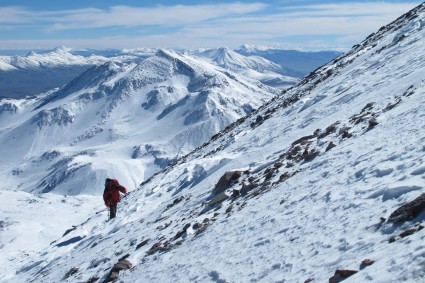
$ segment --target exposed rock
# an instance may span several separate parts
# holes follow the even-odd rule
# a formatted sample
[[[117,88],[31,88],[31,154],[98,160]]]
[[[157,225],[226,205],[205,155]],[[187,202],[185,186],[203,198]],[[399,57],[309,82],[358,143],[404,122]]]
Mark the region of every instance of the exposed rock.
[[[145,239],[147,240],[144,240],[136,246],[136,250],[146,245],[149,241],[149,239]]]
[[[99,277],[95,275],[95,276],[90,277],[88,280],[83,283],[93,283],[97,281],[98,279],[99,281]]]
[[[341,122],[336,122],[332,124],[326,128],[324,132],[319,135],[319,138],[321,138],[325,137],[330,134],[336,131],[338,123],[339,125],[340,123]]]
[[[423,229],[425,227],[421,225],[418,226],[414,228],[408,229],[404,231],[397,236],[393,236],[389,238],[389,243],[393,243],[394,242],[399,238],[403,238],[411,235]]]
[[[170,250],[175,246],[181,244],[181,242],[176,242],[175,244],[171,244],[169,241],[165,241],[164,243],[159,242],[155,243],[148,251],[145,252],[149,255],[152,255],[158,252],[165,252]]]
[[[369,120],[368,125],[369,123],[369,128],[372,128],[379,124],[376,118],[373,118]]]
[[[257,187],[257,184],[256,184],[252,182],[247,182],[249,183],[244,182],[242,185],[242,187],[240,191],[241,195],[244,196],[246,195],[251,191]]]
[[[72,268],[65,274],[63,278],[64,280],[68,278],[73,275],[79,271],[79,268],[78,267],[74,267]]]
[[[177,232],[177,233],[173,239],[174,240],[176,240],[181,237],[185,234],[188,228],[190,228],[191,224],[189,223],[185,225],[181,231]]]
[[[76,230],[77,227],[73,225],[73,227],[65,231],[65,233],[61,236],[63,237],[70,233],[71,232],[75,230]]]
[[[364,268],[373,264],[374,264],[374,261],[369,259],[366,259],[362,261],[360,267],[360,269],[364,269]]]
[[[304,161],[307,162],[311,161],[317,157],[320,153],[321,152],[315,149],[314,149],[310,151],[306,150],[303,154]]]
[[[231,186],[232,182],[233,182],[240,178],[241,174],[241,172],[239,171],[230,171],[228,172],[227,172],[220,178],[213,191],[213,193],[214,193],[218,194],[223,192]]]
[[[325,150],[326,152],[335,147],[336,147],[336,143],[335,145],[332,141],[330,142],[329,143]]]
[[[310,140],[315,138],[317,136],[313,135],[307,135],[309,136],[305,136],[298,139],[292,143],[292,147],[293,146],[297,144],[305,144],[309,142]]]
[[[336,270],[334,276],[329,279],[329,283],[337,283],[342,281],[358,272],[359,271],[353,270]]]
[[[176,197],[178,198],[174,199],[173,203],[167,205],[166,211],[167,210],[179,203],[183,200],[184,200],[184,196],[179,196],[181,197]]]
[[[361,111],[361,113],[362,113],[373,108],[373,105],[376,103],[372,102],[367,104],[366,105]]]
[[[231,197],[234,198],[238,197],[240,195],[240,191],[238,190],[233,190]]]
[[[283,182],[284,181],[291,177],[291,174],[287,172],[283,173],[279,178],[279,181]]]
[[[388,220],[388,222],[390,222],[396,224],[400,224],[410,220],[416,217],[425,210],[425,193],[424,193],[412,201],[405,204],[397,209],[392,213],[391,214]]]
[[[418,225],[418,227],[406,230],[399,235],[402,238],[409,236],[423,229],[424,227],[420,225],[419,227]]]

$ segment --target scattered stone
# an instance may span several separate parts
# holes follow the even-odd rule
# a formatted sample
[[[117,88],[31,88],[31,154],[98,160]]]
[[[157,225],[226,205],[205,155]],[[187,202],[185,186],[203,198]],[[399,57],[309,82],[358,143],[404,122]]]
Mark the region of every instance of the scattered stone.
[[[362,113],[373,108],[374,103],[375,104],[374,102],[371,102],[367,104],[366,105],[361,111],[361,113]]]
[[[74,226],[73,224],[72,228],[69,229],[65,231],[65,232],[62,237],[66,236],[66,235],[75,230],[76,230],[77,226]]]
[[[302,145],[309,143],[311,139],[313,139],[317,136],[313,135],[307,135],[309,136],[305,136],[298,139],[292,143],[292,146],[299,144],[303,144]]]
[[[374,264],[374,261],[369,259],[366,259],[362,261],[360,267],[360,269],[364,269],[364,268],[373,264]]]
[[[388,222],[390,222],[396,224],[400,224],[410,220],[416,217],[425,210],[425,193],[424,193],[412,201],[405,204],[397,209],[392,213],[391,214],[388,220]]]
[[[279,178],[280,181],[282,182],[286,180],[291,177],[291,174],[287,172],[283,173]]]
[[[303,157],[305,162],[309,162],[316,158],[320,153],[321,152],[315,149],[314,149],[310,151],[306,150],[303,154]]]
[[[286,168],[290,168],[295,166],[296,165],[292,162],[288,162],[286,166]]]
[[[238,197],[240,195],[240,191],[238,190],[233,190],[231,197],[234,198]]]
[[[190,228],[191,224],[189,223],[185,225],[181,231],[177,232],[177,233],[173,239],[174,240],[176,240],[181,237],[186,233],[188,228]]]
[[[330,142],[329,143],[325,150],[326,152],[335,147],[336,147],[336,143],[335,145],[332,141]]]
[[[287,200],[283,199],[280,201],[280,205],[282,205],[284,202],[285,204],[285,201]]]
[[[353,137],[352,136],[352,135],[349,131],[350,128],[348,127],[344,127],[340,132],[342,139],[349,138]]]
[[[63,278],[64,280],[68,278],[73,275],[79,271],[79,268],[75,267],[72,268],[65,274]]]
[[[169,209],[183,200],[184,200],[184,196],[181,196],[179,197],[175,199],[174,199],[173,203],[167,205],[166,210],[168,210]]]
[[[225,213],[230,213],[232,210],[233,209],[233,205],[231,205],[226,209]]]
[[[218,194],[223,192],[230,187],[232,183],[241,177],[241,172],[239,171],[230,171],[228,172],[227,172],[220,178],[213,191],[213,193],[214,193]]]
[[[270,168],[268,168],[265,173],[266,173],[265,178],[267,180],[271,179],[273,176],[275,172]]]
[[[275,169],[279,168],[283,166],[283,163],[279,161],[278,161],[274,163],[274,168],[277,168]]]
[[[376,118],[373,118],[369,120],[368,125],[369,123],[369,128],[372,128],[379,124]]]
[[[321,134],[322,130],[320,129],[316,129],[313,134],[316,138],[317,137]]]
[[[353,270],[336,270],[334,276],[329,279],[329,283],[337,283],[342,281],[358,272],[359,271]]]
[[[195,234],[194,233],[194,237],[198,236],[199,235],[204,232],[205,232],[205,231],[209,225],[207,222],[206,224],[202,224],[202,226],[198,229],[197,230]]]
[[[244,182],[242,185],[242,187],[240,191],[241,195],[244,196],[246,195],[255,188],[258,186],[256,184],[252,182],[248,182],[249,183]],[[249,181],[249,179],[247,180]]]
[[[305,279],[304,283],[308,283],[313,282],[313,279],[310,278],[306,280]]]
[[[398,235],[402,238],[409,236],[423,229],[424,227],[420,225],[419,226],[414,228],[408,229],[403,232],[400,234]]]
[[[142,247],[146,245],[149,241],[149,239],[145,239],[147,240],[144,240],[136,246],[136,250],[137,250]]]
[[[383,112],[386,112],[392,109],[398,105],[402,100],[400,97],[396,97],[396,99],[394,103],[388,103],[388,104],[383,110]]]
[[[87,281],[83,282],[86,283],[93,283],[100,279],[99,277],[95,275],[95,276],[90,277]]]
[[[196,230],[200,228],[201,227],[201,223],[200,225],[197,221],[192,227],[195,231]]]

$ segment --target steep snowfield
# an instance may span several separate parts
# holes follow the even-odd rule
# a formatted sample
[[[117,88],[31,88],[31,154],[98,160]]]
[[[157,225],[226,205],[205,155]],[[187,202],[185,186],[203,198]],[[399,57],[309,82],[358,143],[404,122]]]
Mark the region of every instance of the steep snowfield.
[[[424,215],[423,204],[412,219],[395,224],[391,215],[396,209],[425,193],[425,115],[423,106],[425,91],[425,3],[369,37],[346,54],[324,66],[247,117],[239,119],[209,141],[150,178],[129,194],[120,205],[117,218],[106,222],[107,212],[101,210],[22,265],[17,260],[0,282],[108,282],[118,277],[120,282],[325,282],[404,282],[422,282],[425,277]],[[74,98],[64,92],[48,95],[41,109],[73,102]],[[185,71],[189,58],[165,52],[149,64],[158,66],[173,57]],[[110,111],[122,105],[113,100],[102,108],[99,115],[117,115]],[[129,140],[123,133],[124,125],[113,130],[113,143],[119,145],[122,138]],[[65,111],[52,112],[64,125],[74,118]],[[152,81],[147,68],[143,68],[145,80]],[[114,147],[115,158],[119,161],[121,152]],[[211,85],[219,85],[224,82],[216,77]],[[132,98],[124,92],[119,101]],[[113,78],[115,66],[107,66]],[[92,92],[90,97],[97,97],[98,92]],[[50,121],[48,115],[41,125]],[[123,116],[118,124],[126,122]]]

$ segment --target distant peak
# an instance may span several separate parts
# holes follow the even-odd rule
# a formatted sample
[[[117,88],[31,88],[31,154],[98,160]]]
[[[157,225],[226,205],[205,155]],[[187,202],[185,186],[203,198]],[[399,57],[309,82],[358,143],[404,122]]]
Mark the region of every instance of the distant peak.
[[[57,53],[64,52],[69,52],[73,49],[69,48],[68,48],[64,46],[59,46],[55,48],[54,47],[53,52],[59,52]]]

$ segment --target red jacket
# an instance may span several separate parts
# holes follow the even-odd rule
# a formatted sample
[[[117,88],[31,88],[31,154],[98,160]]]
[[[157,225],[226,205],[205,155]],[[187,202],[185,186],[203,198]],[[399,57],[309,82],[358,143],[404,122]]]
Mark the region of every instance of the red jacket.
[[[119,184],[118,180],[114,179],[110,179],[108,183],[106,184],[105,185],[105,189],[103,194],[103,198],[106,206],[109,207],[112,202],[115,206],[120,200],[120,193],[121,191],[124,195],[125,194],[127,193],[127,189],[121,185]]]

